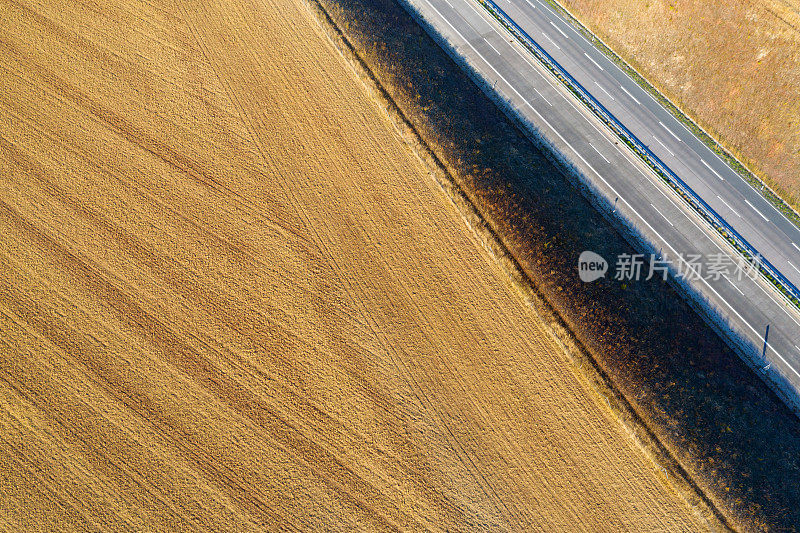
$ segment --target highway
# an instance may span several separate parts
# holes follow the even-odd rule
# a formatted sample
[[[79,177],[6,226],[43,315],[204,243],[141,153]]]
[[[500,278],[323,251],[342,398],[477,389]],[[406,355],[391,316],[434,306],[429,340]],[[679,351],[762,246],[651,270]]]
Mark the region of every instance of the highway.
[[[638,231],[653,250],[661,250],[672,262],[696,253],[706,258],[722,255],[737,264],[741,256],[646,166],[552,74],[475,0],[407,0],[427,23],[483,81],[493,91],[574,166],[595,191],[617,206],[615,214]],[[494,0],[497,6],[627,128],[795,286],[800,286],[800,230],[620,69],[589,42],[543,0]],[[796,394],[800,391],[800,315],[766,280],[723,276],[706,276],[692,283],[691,289],[712,308],[719,329],[740,347],[740,352],[757,366],[768,381]],[[765,360],[760,360],[766,325],[771,326]]]

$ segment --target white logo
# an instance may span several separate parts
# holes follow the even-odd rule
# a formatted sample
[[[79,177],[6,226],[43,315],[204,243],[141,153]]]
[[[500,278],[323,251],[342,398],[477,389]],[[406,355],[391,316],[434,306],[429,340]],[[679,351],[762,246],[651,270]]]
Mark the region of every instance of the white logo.
[[[608,269],[608,263],[603,257],[596,253],[591,251],[584,251],[579,255],[578,263],[579,277],[584,282],[592,282],[602,277],[604,277]]]
[[[617,255],[613,280],[625,282],[629,281],[650,280],[656,276],[666,281],[670,272],[674,272],[675,278],[691,281],[703,279],[710,281],[715,281],[723,277],[740,281],[745,277],[756,280],[761,270],[762,260],[759,254],[750,259],[731,256],[719,253],[705,257],[699,254],[678,254],[674,263],[666,255],[621,253]],[[588,250],[582,252],[578,259],[579,278],[587,284],[607,275],[609,268],[608,263],[601,255]]]

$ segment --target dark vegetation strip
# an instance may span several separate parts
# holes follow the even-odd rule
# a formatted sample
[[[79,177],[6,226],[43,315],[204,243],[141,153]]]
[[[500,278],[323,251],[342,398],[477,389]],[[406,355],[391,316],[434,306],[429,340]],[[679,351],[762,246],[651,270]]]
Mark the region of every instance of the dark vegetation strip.
[[[658,280],[628,284],[606,279],[587,285],[580,282],[576,268],[578,254],[587,248],[608,257],[635,252],[622,236],[584,197],[577,181],[555,163],[552,155],[540,150],[487,97],[405,10],[410,7],[391,0],[312,0],[324,8],[387,93],[387,97],[431,149],[437,162],[448,169],[488,227],[513,255],[513,261],[535,285],[534,290],[543,297],[591,355],[594,364],[695,481],[734,524],[760,529],[797,530],[800,512],[800,422],[670,286]]]
[[[663,445],[655,434],[599,365],[597,361],[570,329],[563,319],[544,297],[496,232],[485,220],[451,173],[400,109],[369,67],[358,54],[318,0],[307,0],[307,4],[317,16],[328,36],[361,77],[367,89],[385,109],[395,126],[412,149],[428,167],[437,183],[447,195],[482,244],[501,265],[513,285],[545,324],[575,366],[573,368],[607,404],[616,417],[631,434],[638,445],[686,500],[692,508],[716,529],[731,529],[725,517],[669,451]]]

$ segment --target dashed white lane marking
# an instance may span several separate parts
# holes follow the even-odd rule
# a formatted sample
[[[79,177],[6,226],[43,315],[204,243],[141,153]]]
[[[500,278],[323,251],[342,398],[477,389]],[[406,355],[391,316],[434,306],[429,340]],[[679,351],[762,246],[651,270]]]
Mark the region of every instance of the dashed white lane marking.
[[[566,33],[559,28],[554,22],[550,21],[549,22],[551,26],[552,26],[560,33],[566,38],[569,38]]]
[[[729,279],[729,277],[723,274],[723,276],[738,292],[742,295],[744,295],[744,293],[740,290],[738,286],[735,285],[731,279]]]
[[[496,53],[502,57],[502,54],[487,40],[484,36],[483,39]]]
[[[719,174],[707,163],[702,159],[700,159],[701,163],[712,172],[721,180],[724,181],[724,178]]]
[[[659,120],[659,124],[677,140],[679,141],[677,142],[682,142],[680,138],[665,125],[660,121]]]
[[[561,50],[560,46],[554,41],[544,32],[542,32],[543,35],[554,45],[555,45],[558,50]]]
[[[740,215],[723,199],[718,195],[716,197],[732,212],[738,217],[741,218],[741,215]]]
[[[621,89],[632,99],[639,105],[641,105],[641,104],[628,90],[623,87],[625,86],[620,86]]]
[[[552,107],[552,103],[536,88],[534,86],[534,89],[539,96]]]
[[[612,101],[615,101],[615,98],[607,91],[596,81],[595,82],[595,83],[599,89],[600,88]]]
[[[746,199],[745,200],[745,201],[749,207],[750,207],[766,221],[769,222],[769,219],[754,206]]]
[[[592,44],[587,38],[571,26],[567,26],[581,39],[587,43]],[[725,181],[725,179],[714,170],[701,158],[701,163],[711,170],[720,180]],[[538,0],[544,9],[550,12],[552,15],[557,16],[547,5],[540,0]],[[639,101],[623,87],[621,86],[622,90],[626,92],[638,105],[642,105]],[[679,122],[682,128],[688,133],[693,136],[695,135],[687,126]],[[652,101],[658,105],[661,105],[651,94],[645,91],[645,93]],[[728,165],[717,155],[712,152],[712,155],[725,165]],[[791,245],[800,251],[800,248],[793,241]],[[536,7],[529,0],[525,0],[534,8]],[[793,372],[799,376],[800,374],[790,366]],[[770,204],[770,206],[780,214],[776,207]]]
[[[791,245],[796,249],[799,251],[800,251],[800,247],[798,247],[798,245],[793,242],[791,242]]]
[[[800,273],[800,268],[799,270],[794,264],[789,261],[787,261],[788,264],[799,273]]]
[[[449,0],[445,0],[445,1],[451,8],[455,9],[453,5],[451,4]]]
[[[589,57],[588,53],[584,52],[584,56],[586,57],[593,63],[601,70],[604,70],[602,66],[598,63],[590,56]]]
[[[674,157],[675,155],[661,140],[654,136],[652,137],[663,147]]]
[[[530,0],[526,0],[527,3],[534,9],[536,9],[536,7]]]
[[[611,184],[591,166],[581,154],[575,150],[551,124],[517,91],[453,25],[442,14],[429,0],[424,0],[431,8],[473,51],[479,57],[505,82],[511,89],[553,132],[561,141],[565,143],[588,168],[639,218],[645,226],[663,242],[676,257],[681,257],[665,238],[659,233],[623,198],[619,194]],[[723,297],[704,279],[699,275],[691,264],[687,263],[687,268],[694,273],[703,284],[722,301],[733,314],[754,334],[759,335],[758,331]],[[790,371],[800,378],[800,373],[771,345],[769,345],[770,352],[775,354]],[[791,244],[800,250],[795,243]]]
[[[726,253],[719,245],[715,240],[710,238],[702,228],[690,217],[685,213],[681,211],[686,218],[702,235],[708,239],[710,243],[714,245],[721,253]],[[515,47],[511,49],[513,49],[519,56],[521,58],[533,68],[535,72],[537,72],[542,79],[552,86],[554,85],[539,72],[536,68],[524,54]],[[761,291],[766,296],[777,305],[781,305],[770,292],[759,284],[755,284]],[[668,197],[661,189],[657,188],[655,189],[660,193],[662,197],[673,205],[676,209],[680,209],[670,197]],[[567,104],[577,111],[579,111],[575,104],[566,96],[562,94],[561,96]],[[534,108],[534,112],[542,118],[542,119],[554,132],[557,135],[561,138],[560,134],[544,119],[538,113]],[[603,134],[600,130],[595,124],[590,121],[587,121],[598,133]],[[800,322],[797,321],[791,314],[787,312],[787,316],[800,327]],[[613,145],[620,154],[626,155],[619,146]],[[748,323],[742,319],[745,323],[751,330],[755,332],[755,329]],[[576,153],[596,174],[596,171],[588,165],[588,164],[576,151]],[[562,138],[567,145],[574,151],[574,149],[567,141]],[[794,243],[791,244],[800,252],[800,248]],[[643,177],[648,178],[640,169],[639,171]],[[607,184],[607,183],[598,173],[598,175],[603,182]],[[658,237],[664,239],[658,233],[654,231],[654,232]],[[736,313],[736,311],[728,304],[729,308]],[[773,350],[777,354],[775,355],[781,356],[773,348]],[[722,177],[720,175],[720,179],[724,181]],[[614,192],[615,196],[618,193]],[[800,374],[796,372],[799,377]],[[793,372],[795,370],[792,368]]]
[[[651,207],[662,217],[672,226],[674,227],[674,225],[658,208],[651,203]]]
[[[595,146],[590,143],[589,146],[608,163],[610,164],[610,162]]]
[[[723,177],[717,172],[712,168],[701,158],[700,160],[702,164],[708,168],[712,172],[722,181],[725,181]],[[628,91],[622,86],[619,87],[640,106],[642,104]],[[586,53],[584,51],[584,55],[593,62],[596,66],[602,70],[604,69]],[[659,121],[660,124],[671,134],[680,142],[680,138],[678,137],[662,123]],[[769,221],[768,220],[761,212],[754,208],[752,208],[758,212],[765,220]],[[692,132],[682,124],[681,125],[685,130],[691,134],[692,134]],[[800,248],[794,243],[791,244],[800,251]],[[531,6],[535,8],[536,7],[531,4],[530,0],[526,0]],[[717,158],[721,160],[716,154],[714,154]],[[658,103],[654,98],[653,99],[654,102]],[[670,152],[674,157],[674,155],[675,154],[670,151]],[[659,142],[663,147],[663,143]],[[553,24],[551,20],[550,22],[552,24]]]

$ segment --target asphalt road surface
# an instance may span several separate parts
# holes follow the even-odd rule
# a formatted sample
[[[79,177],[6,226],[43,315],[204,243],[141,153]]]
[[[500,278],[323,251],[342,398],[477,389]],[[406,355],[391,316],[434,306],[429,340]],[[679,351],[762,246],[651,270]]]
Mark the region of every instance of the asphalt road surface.
[[[738,264],[741,257],[623,144],[570,93],[475,0],[408,0],[431,26],[488,85],[579,169],[594,188],[616,206],[616,214],[635,227],[654,248],[690,272],[693,266],[678,258],[701,254],[706,268],[691,285],[693,290],[712,307],[723,332],[729,328],[742,351],[769,380],[795,393],[800,392],[800,314],[766,281],[745,276],[710,274],[707,266],[723,257],[728,264]],[[542,0],[495,0],[496,4],[675,173],[796,286],[800,286],[800,230],[649,95]],[[770,328],[765,359],[760,360],[767,324]]]

